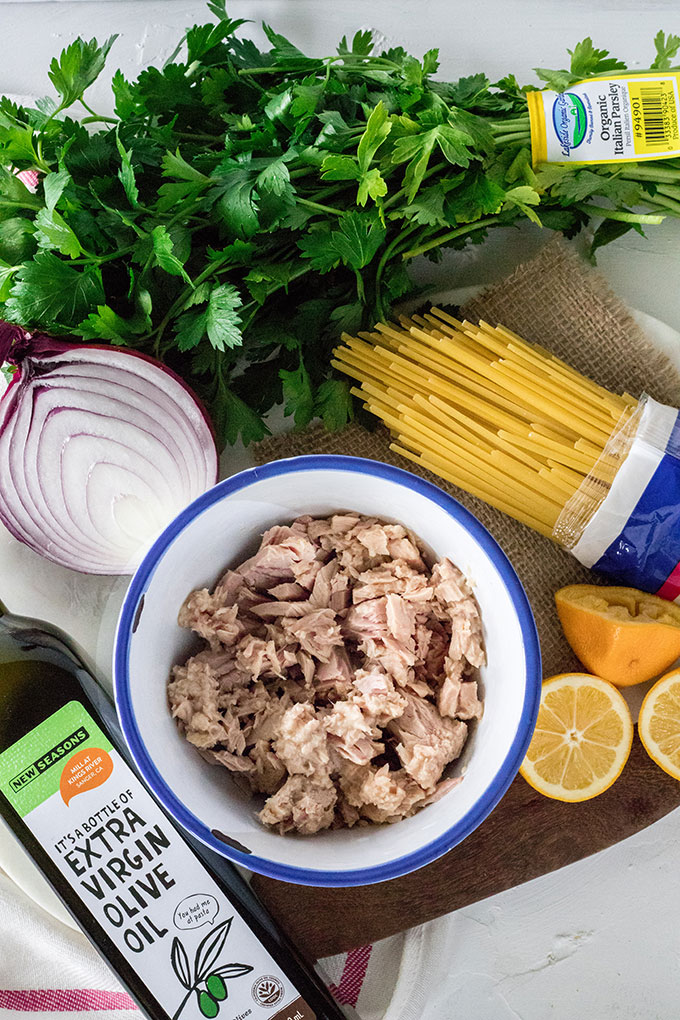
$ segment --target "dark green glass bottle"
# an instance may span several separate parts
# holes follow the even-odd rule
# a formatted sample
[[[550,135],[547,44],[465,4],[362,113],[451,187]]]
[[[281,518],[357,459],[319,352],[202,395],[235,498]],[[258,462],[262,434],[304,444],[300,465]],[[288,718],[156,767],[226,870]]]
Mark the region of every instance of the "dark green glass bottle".
[[[230,1020],[246,1016],[255,1020],[342,1020],[343,1015],[327,990],[276,926],[238,872],[230,864],[188,839],[159,807],[130,764],[112,705],[81,653],[62,632],[45,623],[11,615],[0,602],[0,814],[86,934],[142,1009],[152,1018],[196,1020],[202,1017]]]

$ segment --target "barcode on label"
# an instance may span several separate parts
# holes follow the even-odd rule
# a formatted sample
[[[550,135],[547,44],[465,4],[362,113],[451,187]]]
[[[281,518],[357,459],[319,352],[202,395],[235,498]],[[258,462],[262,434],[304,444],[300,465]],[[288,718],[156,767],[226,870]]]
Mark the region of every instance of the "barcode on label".
[[[641,85],[640,92],[642,123],[646,145],[651,146],[659,146],[664,147],[668,144],[669,140],[663,114],[662,89],[656,83],[648,85]]]
[[[671,77],[663,79],[641,79],[628,81],[628,86],[635,153],[641,156],[660,157],[667,154],[675,155],[680,147],[680,134],[678,128],[678,106],[675,82]]]

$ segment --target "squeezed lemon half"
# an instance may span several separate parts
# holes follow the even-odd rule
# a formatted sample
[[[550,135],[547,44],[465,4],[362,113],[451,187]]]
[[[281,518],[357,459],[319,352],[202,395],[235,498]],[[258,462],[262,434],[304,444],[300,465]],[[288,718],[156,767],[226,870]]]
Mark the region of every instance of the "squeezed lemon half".
[[[556,608],[566,638],[576,655],[587,670],[619,687],[629,686],[651,679],[670,667],[680,655],[680,606],[658,597],[632,588],[583,584],[564,587],[555,593]]]

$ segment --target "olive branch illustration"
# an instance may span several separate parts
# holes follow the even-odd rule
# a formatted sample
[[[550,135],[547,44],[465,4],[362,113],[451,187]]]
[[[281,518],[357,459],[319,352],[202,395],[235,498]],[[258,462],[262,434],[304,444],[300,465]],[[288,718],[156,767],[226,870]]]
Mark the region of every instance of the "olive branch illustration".
[[[171,962],[173,970],[178,980],[187,991],[185,996],[171,1020],[177,1020],[191,997],[195,992],[200,1013],[209,1020],[216,1017],[219,1011],[220,1003],[228,997],[228,981],[253,971],[253,966],[239,963],[224,964],[217,966],[220,955],[224,947],[233,920],[232,916],[218,925],[215,929],[204,937],[197,947],[192,968],[185,948],[177,936],[173,939],[171,951]]]

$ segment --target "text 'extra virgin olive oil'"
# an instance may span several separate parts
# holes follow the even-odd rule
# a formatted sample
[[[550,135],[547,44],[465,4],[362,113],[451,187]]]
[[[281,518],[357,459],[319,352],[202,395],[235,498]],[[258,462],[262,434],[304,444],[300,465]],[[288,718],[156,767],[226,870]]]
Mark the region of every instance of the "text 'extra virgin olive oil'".
[[[83,930],[143,1010],[152,1018],[242,1020],[342,1020],[343,1015],[315,974],[306,967],[233,866],[202,849],[198,853],[159,806],[129,764],[112,705],[70,640],[50,625],[9,614],[0,603],[0,813]]]

